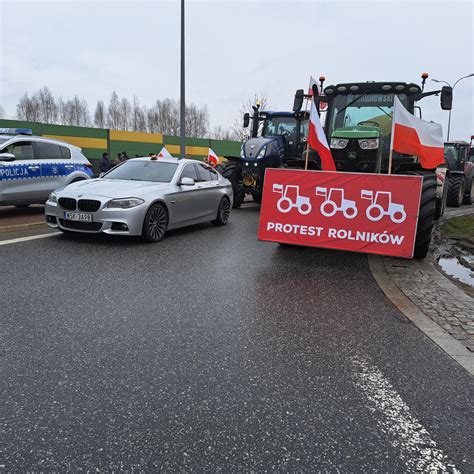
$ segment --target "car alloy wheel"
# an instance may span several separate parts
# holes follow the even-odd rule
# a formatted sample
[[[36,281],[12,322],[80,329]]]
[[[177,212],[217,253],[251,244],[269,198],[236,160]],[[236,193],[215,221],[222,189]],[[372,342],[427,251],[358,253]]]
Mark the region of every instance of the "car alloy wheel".
[[[148,211],[145,218],[143,234],[146,240],[152,242],[156,242],[160,241],[163,237],[166,231],[168,224],[168,216],[166,210],[162,204],[154,204]]]
[[[229,219],[230,215],[230,210],[231,208],[229,199],[225,196],[221,201],[218,210],[217,215],[217,219],[216,219],[211,222],[215,225],[220,226],[226,225]]]

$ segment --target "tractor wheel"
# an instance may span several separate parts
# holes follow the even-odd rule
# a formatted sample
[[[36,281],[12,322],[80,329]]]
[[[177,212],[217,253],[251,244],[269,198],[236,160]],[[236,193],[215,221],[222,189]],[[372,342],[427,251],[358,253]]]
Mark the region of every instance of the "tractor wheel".
[[[454,175],[449,177],[448,188],[447,205],[450,207],[460,207],[463,200],[464,194],[464,175]]]
[[[447,176],[443,187],[443,192],[441,198],[437,198],[436,201],[436,205],[434,219],[438,220],[442,217],[444,213],[447,200],[448,188],[448,178]]]
[[[435,173],[423,172],[414,172],[409,174],[421,175],[423,178],[422,190],[420,202],[420,207],[416,235],[414,251],[414,259],[424,259],[428,252],[432,234],[436,203],[436,193],[437,179]]]
[[[254,200],[256,202],[260,204],[261,204],[262,198],[262,191],[255,191],[257,192],[252,192],[252,197]]]
[[[241,176],[241,170],[237,163],[233,162],[228,162],[221,173],[223,177],[229,180],[232,184],[234,196],[233,197],[233,208],[239,208],[244,200],[245,194],[240,188],[239,183]]]
[[[472,203],[472,192],[473,182],[473,178],[472,178],[468,181],[467,186],[466,192],[464,195],[462,203],[466,205],[471,205]]]

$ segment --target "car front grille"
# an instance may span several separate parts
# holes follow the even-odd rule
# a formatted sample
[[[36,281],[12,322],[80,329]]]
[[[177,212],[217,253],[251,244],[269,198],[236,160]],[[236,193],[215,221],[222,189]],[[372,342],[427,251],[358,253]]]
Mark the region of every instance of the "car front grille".
[[[59,198],[59,204],[63,209],[70,210],[76,210],[76,200],[72,198],[68,198],[62,197],[63,198]]]
[[[83,222],[60,219],[59,220],[61,226],[67,229],[81,230],[86,231],[98,231],[102,228],[102,223],[98,222]]]
[[[78,202],[78,208],[80,211],[89,212],[96,212],[100,208],[101,202],[97,200],[81,199]]]

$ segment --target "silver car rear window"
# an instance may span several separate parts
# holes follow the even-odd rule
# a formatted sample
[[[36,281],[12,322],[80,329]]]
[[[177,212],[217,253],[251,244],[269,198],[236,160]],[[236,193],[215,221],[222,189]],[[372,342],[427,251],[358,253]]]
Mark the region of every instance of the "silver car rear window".
[[[170,182],[175,174],[178,165],[179,164],[155,161],[135,161],[131,160],[124,163],[109,171],[104,177],[108,179],[133,180],[141,181],[164,182]]]

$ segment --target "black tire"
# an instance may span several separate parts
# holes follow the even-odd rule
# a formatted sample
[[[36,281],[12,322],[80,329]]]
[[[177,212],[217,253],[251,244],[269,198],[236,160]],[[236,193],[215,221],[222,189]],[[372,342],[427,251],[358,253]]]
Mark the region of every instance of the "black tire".
[[[448,178],[446,175],[446,179],[444,184],[442,197],[440,199],[436,198],[436,205],[434,218],[435,220],[439,220],[443,215],[445,210],[447,198],[448,188]]]
[[[159,203],[154,203],[148,210],[145,217],[143,225],[142,235],[145,240],[152,243],[159,242],[163,237],[168,226],[168,214],[164,205]]]
[[[447,206],[452,207],[460,207],[463,200],[464,194],[464,175],[451,175],[448,182],[448,187]]]
[[[432,234],[436,204],[436,191],[437,179],[435,173],[421,171],[419,172],[409,173],[423,176],[422,192],[420,202],[420,208],[414,250],[414,259],[424,259],[428,252]]]
[[[462,204],[467,205],[471,205],[472,203],[472,194],[473,178],[472,178],[467,182],[467,186],[465,190],[466,193],[463,198]]]
[[[223,197],[219,205],[219,207],[217,213],[217,218],[211,222],[213,224],[217,226],[222,226],[227,224],[230,216],[230,211],[231,207],[230,205],[230,201],[227,197]]]
[[[232,183],[233,191],[233,208],[239,208],[241,205],[245,197],[245,193],[240,189],[241,171],[241,167],[238,163],[230,162],[226,164],[226,165],[221,174]]]
[[[262,200],[262,191],[255,191],[257,192],[253,192],[252,195],[253,200],[258,203],[261,204]]]

